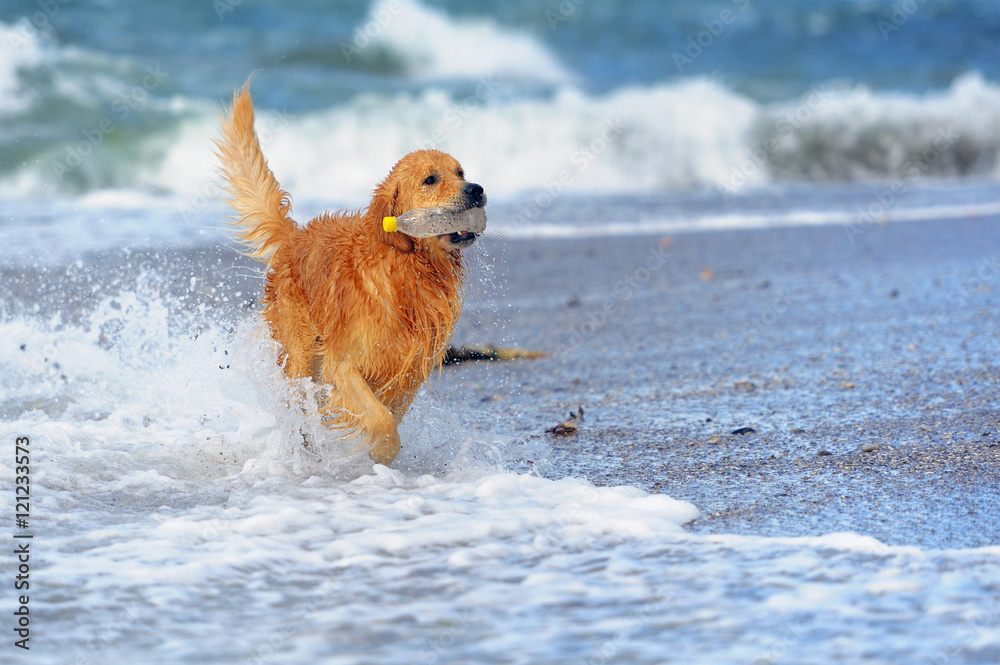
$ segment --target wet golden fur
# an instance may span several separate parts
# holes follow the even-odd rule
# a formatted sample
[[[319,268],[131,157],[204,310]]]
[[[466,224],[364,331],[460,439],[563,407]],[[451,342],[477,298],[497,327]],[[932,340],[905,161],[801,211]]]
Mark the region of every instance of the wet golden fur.
[[[223,138],[216,143],[232,204],[239,216],[234,222],[238,236],[248,247],[247,253],[266,264],[263,317],[282,349],[279,360],[289,378],[311,377],[332,387],[329,402],[322,407],[326,424],[362,433],[374,461],[389,464],[401,447],[396,428],[431,371],[440,365],[449,336],[461,310],[460,290],[463,274],[461,249],[472,243],[447,236],[419,239],[383,231],[382,219],[417,207],[460,209],[469,186],[457,161],[443,152],[427,150],[406,154],[377,187],[367,209],[359,213],[323,213],[301,228],[290,218],[290,196],[279,187],[261,151],[254,129],[254,112],[248,82],[234,96],[232,107],[221,120]],[[427,185],[428,174],[438,174],[437,184]]]

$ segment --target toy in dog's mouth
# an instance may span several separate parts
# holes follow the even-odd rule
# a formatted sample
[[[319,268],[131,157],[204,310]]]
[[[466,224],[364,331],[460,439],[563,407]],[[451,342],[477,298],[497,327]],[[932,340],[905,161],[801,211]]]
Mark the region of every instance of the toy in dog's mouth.
[[[486,214],[483,207],[476,206],[461,210],[416,208],[396,217],[387,216],[383,220],[383,228],[387,233],[400,232],[415,238],[446,237],[454,244],[471,243],[486,229]]]

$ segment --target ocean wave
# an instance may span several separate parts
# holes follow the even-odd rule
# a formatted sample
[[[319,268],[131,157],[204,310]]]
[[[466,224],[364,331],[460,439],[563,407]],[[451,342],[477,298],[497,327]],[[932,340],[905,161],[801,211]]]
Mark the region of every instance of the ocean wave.
[[[459,19],[413,0],[379,0],[373,4],[366,21],[355,29],[353,41],[342,45],[342,51],[348,59],[373,60],[385,55],[401,65],[405,73],[429,79],[464,79],[490,76],[555,84],[567,84],[576,80],[576,76],[559,62],[557,57],[539,40],[528,33],[502,27],[490,18]]]
[[[281,184],[296,196],[364,202],[374,185],[405,152],[432,146],[455,154],[472,177],[496,194],[510,194],[552,186],[593,191],[639,191],[689,186],[723,177],[729,164],[740,156],[741,138],[755,116],[753,104],[703,80],[651,89],[629,89],[600,99],[567,88],[553,98],[502,102],[502,82],[484,80],[475,94],[460,100],[441,90],[387,97],[366,96],[355,99],[349,105],[298,118],[265,111],[258,116],[264,150]],[[215,131],[213,118],[190,121],[181,131],[179,141],[168,150],[164,163],[148,180],[175,191],[196,191],[199,183],[206,182],[215,168],[205,136]]]
[[[139,182],[130,173],[144,164],[157,163],[161,157],[160,144],[194,106],[205,110],[209,106],[174,96],[171,75],[158,67],[61,43],[51,34],[24,20],[12,25],[0,23],[0,149],[0,196],[15,197],[80,193],[109,188],[138,186]]]
[[[751,141],[766,150],[768,177],[773,180],[861,180],[931,175],[1000,177],[1000,87],[976,74],[967,74],[955,80],[947,90],[918,96],[875,92],[863,87],[838,91],[819,86],[797,103],[764,107],[751,135]]]
[[[460,99],[440,89],[389,97],[369,95],[356,98],[349,104],[303,117],[265,111],[259,119],[265,151],[280,181],[294,196],[364,203],[373,185],[403,153],[430,146],[454,153],[471,176],[493,193],[504,195],[535,191],[636,192],[711,188],[726,194],[751,186],[804,181],[843,181],[951,177],[1000,178],[1000,87],[971,74],[954,82],[947,90],[921,96],[877,93],[862,88],[838,90],[821,86],[794,102],[761,105],[708,79],[691,79],[657,86],[628,88],[598,97],[566,87],[550,98],[506,100],[502,82],[484,78],[474,94]],[[187,122],[160,166],[147,172],[147,184],[182,193],[195,191],[210,179],[214,166],[205,137],[215,132],[213,116]]]
[[[13,25],[0,23],[0,113],[7,114],[23,111],[30,105],[30,93],[22,88],[19,79],[18,70],[25,68],[36,68],[46,60],[45,36],[37,36],[37,30],[25,19]]]
[[[575,191],[604,193],[715,189],[726,196],[743,188],[798,181],[846,181],[930,177],[1000,178],[1000,86],[973,72],[958,78],[947,88],[919,95],[819,84],[798,99],[766,103],[753,100],[710,78],[681,78],[653,85],[623,87],[601,94],[584,91],[541,42],[486,19],[457,19],[409,0],[385,0],[372,7],[369,22],[360,25],[367,49],[394,49],[425,82],[413,92],[364,92],[326,109],[296,115],[259,105],[257,125],[266,154],[280,182],[296,197],[363,206],[373,186],[404,153],[428,146],[452,152],[491,194]],[[19,199],[117,189],[164,193],[194,202],[219,195],[211,138],[218,135],[217,100],[194,99],[177,93],[170,78],[160,82],[141,64],[61,45],[38,31],[5,57],[0,72],[0,122],[0,196]],[[553,82],[548,88],[529,90],[516,78],[520,73]],[[0,25],[0,45],[11,50],[13,42],[2,37],[25,32],[24,25]],[[448,77],[464,77],[460,85],[449,84]]]

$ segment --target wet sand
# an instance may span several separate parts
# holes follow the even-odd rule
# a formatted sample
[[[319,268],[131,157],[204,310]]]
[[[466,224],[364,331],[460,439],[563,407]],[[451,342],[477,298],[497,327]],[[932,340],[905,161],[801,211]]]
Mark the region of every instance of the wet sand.
[[[439,402],[479,416],[479,427],[552,448],[538,460],[524,460],[549,476],[582,475],[597,484],[630,484],[693,502],[704,515],[689,526],[692,531],[788,536],[848,531],[873,536],[886,543],[945,548],[1000,544],[1000,445],[997,360],[1000,349],[1000,226],[996,218],[874,225],[851,237],[843,226],[681,234],[671,238],[650,237],[508,242],[487,238],[482,249],[495,258],[491,271],[473,265],[465,310],[455,343],[501,343],[553,352],[547,359],[467,364],[446,369],[435,390]],[[544,433],[580,405],[585,410],[578,434],[560,437]]]

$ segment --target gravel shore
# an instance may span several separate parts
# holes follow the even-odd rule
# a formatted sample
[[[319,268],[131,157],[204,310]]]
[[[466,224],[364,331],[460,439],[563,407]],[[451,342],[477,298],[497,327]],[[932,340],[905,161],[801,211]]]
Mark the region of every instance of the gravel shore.
[[[942,548],[1000,545],[1000,440],[997,384],[1000,220],[993,218],[876,225],[852,236],[843,226],[679,234],[675,236],[532,241],[486,240],[481,251],[491,258],[473,263],[465,311],[455,343],[499,343],[552,352],[548,358],[500,363],[483,362],[447,368],[434,390],[440,403],[481,416],[482,425],[536,446],[548,444],[541,467],[546,476],[581,475],[598,484],[629,484],[695,503],[704,515],[689,526],[693,531],[787,536],[852,531],[889,543]],[[582,405],[585,414],[577,434],[557,437],[544,432]]]

